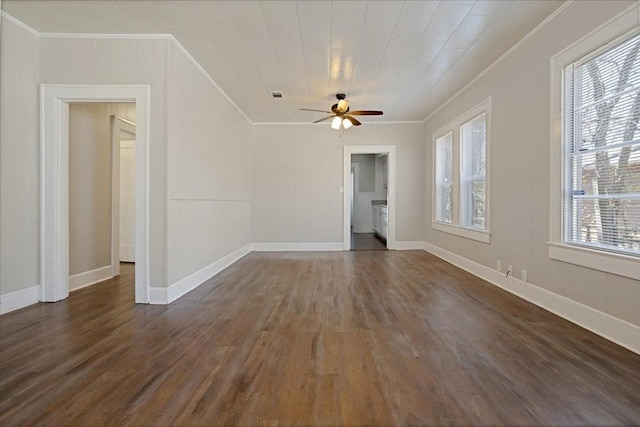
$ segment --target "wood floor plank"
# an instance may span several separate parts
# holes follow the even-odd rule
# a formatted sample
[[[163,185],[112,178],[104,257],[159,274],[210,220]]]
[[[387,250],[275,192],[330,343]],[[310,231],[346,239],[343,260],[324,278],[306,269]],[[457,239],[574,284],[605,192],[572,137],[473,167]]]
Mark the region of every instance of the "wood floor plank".
[[[55,304],[37,304],[0,317],[0,426],[44,425],[161,425],[504,425],[640,425],[640,356],[489,284],[423,251],[365,251],[308,253],[252,253],[169,306],[134,305],[133,265],[122,264],[120,277],[72,293],[69,299]]]

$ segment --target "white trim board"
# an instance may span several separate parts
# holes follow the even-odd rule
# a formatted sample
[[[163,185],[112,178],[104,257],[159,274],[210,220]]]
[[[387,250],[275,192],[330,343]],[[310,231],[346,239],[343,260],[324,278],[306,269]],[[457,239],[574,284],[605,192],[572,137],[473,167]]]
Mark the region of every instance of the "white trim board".
[[[251,244],[247,244],[241,248],[234,251],[218,260],[199,270],[178,281],[166,288],[150,288],[150,304],[169,304],[195,289],[207,281],[251,252]]]
[[[257,243],[252,243],[251,246],[252,251],[259,252],[274,252],[317,251],[343,251],[343,242],[277,242],[273,243],[269,242],[259,242]]]
[[[0,315],[1,315],[20,309],[38,302],[38,296],[40,292],[39,286],[33,286],[28,288],[2,295],[0,295]]]
[[[640,355],[640,327],[587,306],[529,283],[524,282],[513,277],[507,277],[502,273],[436,246],[427,242],[423,242],[424,250],[480,278],[536,305],[611,341]]]
[[[68,298],[69,286],[69,224],[68,185],[69,103],[78,102],[136,102],[136,137],[135,218],[135,302],[140,303],[149,303],[149,180],[149,147],[148,140],[150,132],[150,85],[58,85],[40,84],[40,91],[40,281],[40,300],[52,302]]]
[[[87,287],[92,285],[114,277],[112,274],[112,266],[110,265],[109,265],[81,273],[76,274],[69,277],[69,292],[74,291],[82,288]]]

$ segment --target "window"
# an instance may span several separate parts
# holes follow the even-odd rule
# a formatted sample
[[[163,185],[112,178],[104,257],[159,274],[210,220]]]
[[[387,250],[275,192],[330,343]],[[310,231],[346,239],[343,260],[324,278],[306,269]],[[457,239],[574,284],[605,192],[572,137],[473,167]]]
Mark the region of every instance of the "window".
[[[452,132],[448,132],[447,134],[441,137],[436,140],[436,167],[435,176],[436,188],[435,201],[436,205],[435,212],[435,217],[437,221],[448,223],[452,223],[452,208],[453,186],[452,170],[453,168],[453,141]]]
[[[550,258],[634,279],[640,280],[640,132],[637,127],[640,116],[640,43],[638,8],[633,6],[551,58],[551,108],[549,229],[548,254]]]
[[[461,166],[460,170],[461,180],[461,191],[460,204],[462,225],[478,229],[485,229],[485,208],[486,196],[485,192],[486,174],[486,113],[480,115],[460,127],[461,139]]]
[[[487,132],[490,110],[490,98],[434,134],[434,171],[433,228],[438,230],[489,243],[489,238],[487,169]]]
[[[564,67],[563,144],[563,242],[570,245],[575,245],[640,257],[640,134],[638,127],[640,116],[640,33],[587,55]]]

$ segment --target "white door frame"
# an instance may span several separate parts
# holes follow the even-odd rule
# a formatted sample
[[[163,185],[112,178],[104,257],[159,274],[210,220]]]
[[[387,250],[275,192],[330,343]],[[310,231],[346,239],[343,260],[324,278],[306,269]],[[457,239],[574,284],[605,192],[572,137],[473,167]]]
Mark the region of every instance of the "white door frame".
[[[351,156],[353,154],[388,154],[388,159],[387,193],[388,215],[388,225],[387,248],[391,250],[396,250],[396,145],[357,145],[355,146],[344,146],[343,189],[350,190]],[[343,250],[350,251],[350,208],[349,191],[343,191]]]
[[[120,213],[120,166],[121,144],[121,134],[123,130],[134,135],[136,134],[136,124],[117,116],[110,116],[111,126],[111,140],[112,158],[111,163],[112,193],[111,204],[112,210],[111,214],[112,218],[111,227],[111,261],[112,277],[120,275],[120,223],[119,219]]]
[[[353,227],[356,221],[357,215],[358,200],[359,186],[359,163],[352,163],[351,166],[354,173],[353,182],[348,190],[352,193],[353,201],[353,215],[350,215],[350,229],[352,232],[355,231]]]
[[[149,303],[149,147],[148,140],[150,120],[150,85],[40,85],[40,201],[41,207],[40,242],[40,284],[39,301],[55,302],[67,298],[69,293],[69,126],[69,103],[78,102],[135,102],[137,127],[136,136],[135,221],[135,303]]]

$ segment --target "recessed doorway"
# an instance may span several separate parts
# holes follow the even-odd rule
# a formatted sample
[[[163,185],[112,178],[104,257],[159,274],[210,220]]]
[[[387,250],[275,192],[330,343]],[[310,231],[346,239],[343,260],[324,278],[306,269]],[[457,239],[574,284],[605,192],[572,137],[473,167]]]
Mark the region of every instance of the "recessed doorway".
[[[343,204],[344,208],[343,223],[343,250],[355,250],[396,249],[396,214],[395,210],[396,198],[396,147],[392,145],[384,146],[344,146]]]
[[[350,190],[352,210],[351,219],[351,250],[387,250],[388,227],[387,172],[388,154],[384,154],[352,154],[351,159],[352,184]]]

